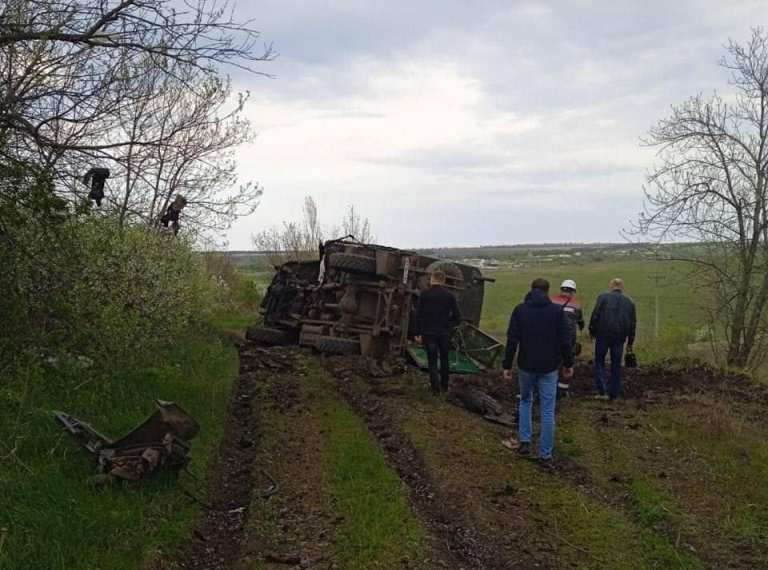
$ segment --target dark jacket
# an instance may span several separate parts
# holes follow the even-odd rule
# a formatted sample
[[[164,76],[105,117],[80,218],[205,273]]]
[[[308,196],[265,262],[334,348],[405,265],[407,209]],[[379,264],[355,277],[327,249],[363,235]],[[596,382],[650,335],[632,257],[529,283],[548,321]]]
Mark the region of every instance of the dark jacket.
[[[628,340],[629,345],[633,344],[636,333],[636,309],[633,300],[620,290],[615,290],[598,295],[595,307],[592,313],[589,326],[590,335],[597,338],[604,338],[619,341]]]
[[[417,318],[416,335],[447,335],[461,320],[460,310],[455,296],[447,289],[438,285],[434,285],[420,294],[417,309]]]
[[[561,306],[565,315],[568,325],[571,344],[576,342],[578,331],[583,330],[585,325],[581,305],[574,297],[561,294],[550,298],[554,304]]]
[[[567,367],[573,366],[573,358],[567,320],[560,306],[553,304],[545,292],[534,289],[526,297],[524,302],[516,307],[511,316],[507,336],[507,344],[503,368],[510,369],[519,346],[518,365],[521,370],[534,373],[547,373],[557,370],[562,363]]]

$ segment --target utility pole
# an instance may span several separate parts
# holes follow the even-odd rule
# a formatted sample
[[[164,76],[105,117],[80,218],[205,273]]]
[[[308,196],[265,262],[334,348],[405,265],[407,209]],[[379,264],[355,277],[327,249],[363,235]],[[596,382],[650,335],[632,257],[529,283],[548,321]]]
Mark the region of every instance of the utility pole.
[[[648,275],[648,279],[652,280],[654,292],[654,339],[658,341],[659,335],[660,312],[659,301],[659,290],[660,282],[664,282],[666,276],[658,270]]]

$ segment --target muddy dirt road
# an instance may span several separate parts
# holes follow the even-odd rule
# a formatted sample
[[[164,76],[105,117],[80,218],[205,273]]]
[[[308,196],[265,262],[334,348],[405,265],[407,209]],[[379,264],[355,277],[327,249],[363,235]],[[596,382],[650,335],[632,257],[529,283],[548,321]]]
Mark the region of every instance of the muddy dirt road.
[[[766,414],[768,392],[746,380],[691,363],[646,367],[629,373],[626,385],[627,399],[615,405],[590,400],[590,369],[581,365],[572,396],[558,403],[557,469],[551,473],[503,448],[499,442],[510,431],[428,394],[423,374],[394,363],[381,365],[360,359],[320,357],[295,348],[264,348],[249,344],[241,347],[240,377],[235,387],[226,435],[211,481],[205,516],[173,560],[166,560],[157,568],[231,568],[235,569],[332,568],[516,569],[521,568],[760,568],[768,561],[768,500],[763,481],[768,475],[767,427],[752,420]],[[512,410],[515,388],[491,375],[453,380],[477,385]],[[263,493],[273,479],[280,486],[276,494]]]
[[[264,489],[255,491],[267,494],[274,491],[274,483],[254,463],[259,444],[260,430],[258,411],[253,405],[263,383],[263,378],[289,366],[291,352],[270,353],[254,345],[239,343],[239,375],[234,385],[222,442],[212,471],[206,497],[202,499],[192,496],[203,506],[203,516],[193,530],[192,535],[172,557],[152,562],[150,568],[161,570],[176,568],[221,570],[233,568],[241,558],[241,543],[254,489],[261,484],[267,485]]]

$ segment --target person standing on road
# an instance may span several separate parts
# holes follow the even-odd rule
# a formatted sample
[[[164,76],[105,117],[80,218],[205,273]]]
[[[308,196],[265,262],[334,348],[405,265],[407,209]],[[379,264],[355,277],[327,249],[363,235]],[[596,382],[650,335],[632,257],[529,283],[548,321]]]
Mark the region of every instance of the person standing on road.
[[[551,467],[554,444],[555,416],[558,371],[562,362],[565,366],[564,377],[570,379],[573,373],[573,357],[567,321],[562,308],[551,301],[548,295],[550,283],[546,280],[539,278],[534,280],[524,302],[516,307],[511,315],[507,336],[507,345],[503,365],[503,376],[507,381],[512,379],[512,363],[518,352],[518,379],[520,394],[518,430],[519,442],[518,453],[527,457],[531,452],[532,426],[532,390],[538,388],[541,411],[541,434],[539,448],[539,460],[545,467]]]
[[[445,286],[446,276],[443,271],[438,270],[431,273],[430,280],[430,287],[420,295],[417,307],[417,331],[416,342],[424,344],[427,353],[431,390],[434,395],[447,391],[449,386],[450,362],[449,364],[450,335],[453,328],[459,324],[461,316],[456,298]]]
[[[628,352],[632,353],[636,330],[636,308],[631,298],[624,293],[624,281],[616,277],[609,282],[609,291],[598,296],[590,321],[589,328],[590,336],[595,339],[595,355],[594,368],[595,376],[596,398],[615,400],[619,397],[621,389],[622,358],[625,344]],[[611,360],[610,383],[606,389],[605,382],[605,360],[609,351]]]
[[[583,330],[585,325],[582,308],[580,303],[575,297],[577,289],[575,281],[571,279],[567,279],[562,282],[560,289],[560,294],[551,298],[553,303],[562,307],[568,326],[571,349],[574,359],[581,353],[581,344],[577,341],[578,332]],[[558,382],[558,388],[561,390],[567,390],[570,386],[570,380],[565,378],[561,375]]]

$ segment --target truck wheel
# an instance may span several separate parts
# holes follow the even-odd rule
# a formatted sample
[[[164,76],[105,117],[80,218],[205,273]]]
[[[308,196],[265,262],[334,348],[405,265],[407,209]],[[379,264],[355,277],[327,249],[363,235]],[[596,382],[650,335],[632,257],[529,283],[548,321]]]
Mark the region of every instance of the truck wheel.
[[[253,326],[248,328],[245,335],[248,340],[261,344],[273,346],[277,346],[294,344],[296,340],[295,334],[291,331],[273,328]]]
[[[457,265],[449,261],[442,260],[438,260],[433,262],[426,267],[425,271],[428,275],[434,271],[439,270],[444,272],[448,278],[451,278],[458,282],[464,282],[464,277],[462,271]]]
[[[330,254],[328,262],[329,267],[342,271],[353,273],[359,273],[376,274],[376,259],[373,257],[339,252]]]
[[[321,336],[316,340],[315,345],[318,350],[324,353],[347,355],[355,355],[360,354],[360,344],[358,340],[337,337],[325,336]]]

